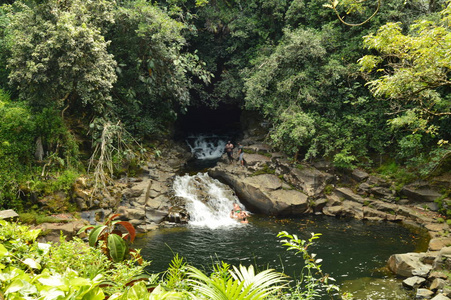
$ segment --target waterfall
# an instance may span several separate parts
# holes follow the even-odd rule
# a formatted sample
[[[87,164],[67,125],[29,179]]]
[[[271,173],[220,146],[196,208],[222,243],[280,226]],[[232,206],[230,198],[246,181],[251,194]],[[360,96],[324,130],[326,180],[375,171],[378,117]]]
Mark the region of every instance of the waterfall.
[[[173,188],[176,196],[186,199],[186,208],[190,216],[189,224],[195,226],[208,227],[213,229],[219,227],[244,226],[236,220],[230,218],[230,214],[234,202],[237,202],[241,208],[245,209],[244,205],[240,203],[238,199],[230,188],[226,185],[212,178],[206,173],[199,173],[192,176],[188,175],[180,176],[175,177]]]
[[[188,145],[191,150],[191,152],[196,159],[203,160],[210,160],[219,158],[223,153],[226,143],[226,139],[223,137],[215,135],[198,135],[196,136],[189,136],[186,141]]]

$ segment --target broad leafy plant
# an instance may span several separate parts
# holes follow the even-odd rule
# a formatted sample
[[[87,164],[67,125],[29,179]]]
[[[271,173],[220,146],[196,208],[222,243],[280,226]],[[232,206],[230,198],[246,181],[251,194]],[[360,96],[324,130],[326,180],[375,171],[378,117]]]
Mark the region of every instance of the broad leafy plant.
[[[123,261],[127,256],[128,253],[136,258],[140,258],[137,251],[128,247],[126,241],[134,242],[136,232],[132,224],[126,221],[116,220],[119,216],[119,214],[112,214],[107,219],[104,224],[94,226],[90,225],[85,226],[79,230],[78,235],[89,230],[89,245],[92,247],[100,247],[107,256],[115,262]],[[119,224],[128,231],[125,233],[118,229]]]
[[[229,265],[223,265],[223,272],[220,272],[221,276],[217,276],[217,272],[213,273],[210,277],[200,270],[192,266],[188,267],[188,273],[190,285],[192,286],[197,299],[232,300],[248,300],[265,299],[274,294],[285,286],[286,280],[284,275],[271,269],[265,270],[256,274],[252,265],[247,268],[241,264],[239,268],[233,267],[233,270],[229,270]]]

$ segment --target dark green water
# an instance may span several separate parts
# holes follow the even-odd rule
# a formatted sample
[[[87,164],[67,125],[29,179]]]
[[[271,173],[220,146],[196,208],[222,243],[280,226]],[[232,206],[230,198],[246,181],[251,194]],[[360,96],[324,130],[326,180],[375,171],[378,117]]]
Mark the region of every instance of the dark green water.
[[[210,229],[190,226],[162,229],[151,233],[137,240],[134,246],[142,249],[142,256],[153,262],[148,271],[154,273],[166,270],[174,254],[177,253],[186,259],[189,264],[209,270],[215,262],[224,261],[235,266],[252,264],[261,270],[270,267],[294,277],[298,274],[303,265],[302,258],[283,247],[276,236],[279,231],[286,231],[291,234],[295,234],[307,240],[312,232],[322,234],[310,251],[317,254],[318,258],[322,258],[323,271],[335,278],[339,284],[349,285],[358,290],[374,284],[377,280],[391,281],[395,280],[386,271],[386,262],[391,254],[421,251],[425,250],[427,239],[423,233],[413,232],[397,224],[366,222],[354,220],[340,220],[335,218],[322,216],[312,216],[301,218],[280,219],[261,216],[252,216],[249,224],[231,228]],[[381,296],[379,291],[374,298],[365,295],[365,299],[409,299],[390,296]],[[398,287],[400,281],[394,281]]]

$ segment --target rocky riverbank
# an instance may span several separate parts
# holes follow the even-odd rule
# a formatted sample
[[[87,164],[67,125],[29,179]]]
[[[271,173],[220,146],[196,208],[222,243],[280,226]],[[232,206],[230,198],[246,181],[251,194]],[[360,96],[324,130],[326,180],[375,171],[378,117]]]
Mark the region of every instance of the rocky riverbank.
[[[216,167],[209,170],[208,174],[232,187],[242,202],[253,211],[279,216],[286,216],[308,214],[322,214],[339,218],[349,218],[379,222],[395,222],[424,229],[428,232],[430,239],[427,251],[422,253],[393,254],[388,261],[388,267],[395,274],[404,278],[403,284],[406,288],[415,290],[416,299],[427,299],[442,300],[451,298],[451,288],[449,280],[451,261],[451,238],[448,225],[436,211],[437,207],[434,201],[442,195],[424,182],[418,182],[404,187],[398,191],[391,182],[371,175],[362,170],[357,169],[349,173],[337,173],[330,169],[326,163],[321,163],[316,166],[307,164],[293,164],[279,154],[270,152],[265,145],[248,145],[245,157],[247,163],[246,167],[228,163],[224,158]]]
[[[257,213],[278,216],[297,216],[307,214],[321,214],[338,218],[350,218],[380,222],[397,222],[404,225],[422,228],[428,232],[430,239],[427,251],[422,253],[393,254],[388,261],[388,268],[398,276],[405,277],[404,286],[415,291],[417,299],[450,299],[451,290],[448,278],[451,264],[451,240],[448,226],[437,212],[434,200],[441,196],[440,192],[421,181],[398,190],[391,182],[357,169],[349,173],[336,172],[325,161],[314,164],[294,164],[279,153],[274,153],[267,145],[260,143],[247,143],[245,156],[246,166],[241,166],[236,162],[229,164],[224,155],[215,167],[208,170],[210,176],[230,186],[250,211]],[[81,179],[76,184],[73,199],[81,211],[82,220],[57,224],[45,223],[38,226],[48,235],[42,239],[57,241],[61,232],[69,238],[75,235],[78,229],[86,223],[95,224],[111,213],[119,213],[123,219],[133,224],[138,231],[144,233],[162,226],[174,226],[188,222],[189,216],[184,208],[184,200],[173,196],[172,185],[173,179],[191,156],[188,148],[173,144],[164,148],[162,157],[150,160],[142,169],[141,175],[134,178],[122,178],[110,187],[109,196],[104,199],[91,200],[90,196],[91,188],[87,182]],[[64,214],[61,218],[71,218]]]

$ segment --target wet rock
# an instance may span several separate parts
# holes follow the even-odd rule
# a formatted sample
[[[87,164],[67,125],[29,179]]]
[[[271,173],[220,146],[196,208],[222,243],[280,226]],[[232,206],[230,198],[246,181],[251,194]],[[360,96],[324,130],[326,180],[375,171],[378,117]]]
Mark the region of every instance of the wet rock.
[[[414,276],[408,278],[403,281],[403,286],[404,286],[411,289],[417,288],[423,285],[426,281],[426,279],[418,276]]]
[[[173,223],[180,223],[184,224],[188,222],[189,218],[189,215],[185,208],[183,207],[182,207],[175,206],[170,208],[166,217],[165,216],[165,221],[167,221]]]
[[[142,233],[144,233],[155,230],[159,228],[159,225],[155,224],[143,224],[136,226],[136,228],[137,232]]]

